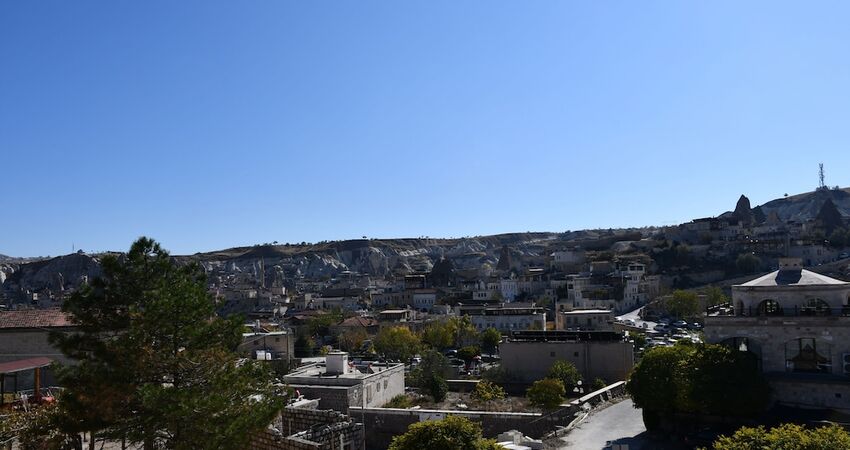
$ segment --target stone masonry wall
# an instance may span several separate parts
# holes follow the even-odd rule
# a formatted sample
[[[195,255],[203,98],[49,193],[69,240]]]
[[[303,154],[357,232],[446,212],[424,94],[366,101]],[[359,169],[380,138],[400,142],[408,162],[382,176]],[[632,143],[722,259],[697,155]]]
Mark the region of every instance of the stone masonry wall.
[[[331,410],[315,410],[296,408],[285,408],[268,429],[253,438],[249,450],[362,450],[363,436],[363,427],[347,416]]]
[[[370,450],[386,449],[394,436],[404,433],[410,425],[423,421],[441,419],[448,415],[462,416],[480,424],[485,437],[494,437],[506,431],[515,430],[532,437],[541,437],[548,434],[560,426],[565,426],[572,420],[583,404],[588,403],[594,405],[600,402],[624,395],[625,382],[617,382],[601,390],[590,393],[549,414],[442,410],[422,410],[375,408],[363,409],[352,407],[350,411],[353,418],[366,424],[366,447]]]

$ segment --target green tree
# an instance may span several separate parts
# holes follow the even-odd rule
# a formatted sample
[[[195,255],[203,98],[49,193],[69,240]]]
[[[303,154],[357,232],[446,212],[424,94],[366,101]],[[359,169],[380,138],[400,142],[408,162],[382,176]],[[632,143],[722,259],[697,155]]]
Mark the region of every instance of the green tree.
[[[343,312],[337,308],[328,312],[311,317],[307,322],[307,327],[310,336],[316,336],[323,337],[331,335],[331,327],[337,324],[343,320]]]
[[[736,266],[737,270],[741,273],[747,274],[756,272],[761,265],[761,260],[755,255],[751,253],[742,253],[737,257],[736,262]]]
[[[727,416],[751,417],[761,412],[768,403],[768,386],[757,366],[755,358],[751,354],[715,344],[677,345],[670,347],[654,348],[647,351],[632,372],[626,387],[636,406],[643,409],[644,419],[647,429],[654,430],[660,418],[678,412]]]
[[[412,373],[412,378],[415,384],[421,389],[433,397],[435,402],[439,402],[445,399],[448,389],[446,378],[450,370],[449,362],[445,356],[433,350],[427,350],[422,355],[422,360],[419,365]]]
[[[391,408],[406,409],[412,407],[413,403],[409,396],[404,394],[400,394],[395,396],[388,402],[381,407],[386,408]]]
[[[556,409],[562,402],[566,393],[563,383],[559,380],[550,378],[536,381],[527,391],[526,395],[531,404],[542,408],[548,410]]]
[[[394,437],[388,450],[452,449],[465,450],[495,450],[499,448],[494,441],[483,438],[480,425],[463,417],[450,415],[443,419],[420,422],[411,425],[404,434]]]
[[[557,360],[550,368],[547,374],[547,378],[556,379],[562,383],[567,392],[571,392],[577,385],[581,378],[581,374],[575,366],[571,362],[564,360]]]
[[[294,344],[296,356],[301,357],[313,357],[317,345],[315,340],[307,333],[305,326],[298,330],[296,335],[297,337]]]
[[[479,401],[488,402],[495,400],[500,400],[505,398],[506,394],[502,387],[487,380],[482,380],[477,384],[472,393],[471,396]]]
[[[242,318],[221,319],[215,316],[214,300],[208,293],[203,271],[195,264],[178,266],[158,243],[148,238],[139,238],[124,258],[108,255],[102,259],[102,275],[70,297],[61,307],[76,325],[76,333],[51,335],[51,339],[65,355],[78,361],[58,372],[64,391],[58,416],[63,432],[70,434],[87,431],[112,439],[124,439],[148,449],[163,447],[174,449],[210,448],[243,449],[251,435],[267,426],[284,402],[269,370],[261,364],[250,361],[239,362],[234,350],[241,341]]]
[[[338,338],[338,344],[340,349],[347,352],[355,352],[360,351],[363,346],[363,344],[368,338],[368,334],[364,328],[352,328],[341,333]]]
[[[760,449],[783,450],[815,450],[838,449],[850,449],[850,434],[838,425],[832,424],[828,426],[817,428],[808,428],[793,424],[784,424],[766,431],[763,426],[755,427],[742,427],[731,436],[721,436],[713,445],[713,450],[743,450]]]
[[[672,413],[675,409],[678,394],[675,369],[695,351],[693,347],[687,346],[674,346],[672,347],[656,347],[646,351],[642,358],[634,368],[629,378],[626,388],[636,406],[652,413]],[[647,423],[648,429],[651,424]]]
[[[682,290],[677,290],[664,300],[664,306],[668,313],[674,317],[683,318],[693,317],[700,312],[698,296],[696,293]]]
[[[685,411],[724,416],[751,416],[762,412],[768,403],[769,391],[768,385],[758,368],[757,361],[752,353],[738,351],[722,345],[698,345],[690,355],[678,364],[675,370],[675,375],[677,382],[677,409]]]
[[[848,241],[847,240],[848,232],[845,228],[841,227],[837,227],[829,236],[829,245],[834,248],[842,248],[848,245]]]
[[[422,387],[428,394],[432,396],[433,400],[438,403],[444,401],[448,392],[448,385],[445,378],[437,374],[430,374],[425,377],[422,382]]]
[[[646,343],[647,340],[645,335],[640,333],[636,333],[631,335],[633,342],[634,350],[636,351],[640,349],[645,347]]]
[[[427,345],[440,351],[448,349],[454,346],[455,336],[446,322],[432,322],[422,331],[422,342]]]
[[[501,333],[495,328],[489,327],[481,333],[480,336],[481,345],[484,350],[491,354],[497,351],[502,338]]]
[[[377,352],[389,359],[398,361],[407,362],[417,353],[420,345],[420,340],[418,336],[412,332],[409,328],[401,326],[383,328],[374,339],[374,347]]]
[[[603,389],[607,386],[607,384],[604,379],[598,377],[594,379],[591,387],[593,392],[594,391],[595,391]]]
[[[706,300],[707,306],[711,306],[728,303],[730,299],[726,296],[721,288],[716,286],[710,286],[703,291],[706,296]]]
[[[472,323],[469,316],[463,316],[461,317],[452,317],[447,322],[450,331],[454,337],[454,347],[459,348],[468,345],[476,345],[479,341],[478,331]]]
[[[458,358],[462,359],[467,364],[471,363],[475,358],[475,357],[480,356],[481,352],[479,346],[466,346],[460,349],[457,354]]]

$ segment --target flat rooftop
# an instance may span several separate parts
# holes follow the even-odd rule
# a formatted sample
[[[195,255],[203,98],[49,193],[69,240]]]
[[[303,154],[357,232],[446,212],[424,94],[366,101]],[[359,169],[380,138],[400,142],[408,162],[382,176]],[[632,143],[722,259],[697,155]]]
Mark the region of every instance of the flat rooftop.
[[[348,373],[344,374],[332,373],[328,373],[326,364],[322,363],[316,363],[301,367],[284,376],[284,379],[301,383],[319,380],[350,380],[354,381],[363,379],[375,374],[399,367],[404,367],[403,363],[378,363],[354,365],[349,365]]]
[[[600,309],[585,309],[581,310],[562,311],[563,314],[571,315],[590,314],[610,314],[611,312],[610,310]]]

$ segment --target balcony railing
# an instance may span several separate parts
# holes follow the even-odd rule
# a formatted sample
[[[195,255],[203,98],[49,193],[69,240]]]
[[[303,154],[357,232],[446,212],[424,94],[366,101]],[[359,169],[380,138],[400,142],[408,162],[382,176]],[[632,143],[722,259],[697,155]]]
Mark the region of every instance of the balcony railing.
[[[734,308],[729,304],[709,307],[706,312],[708,317],[716,316],[771,317],[850,317],[850,306],[834,307],[817,307],[799,306],[797,305],[767,310],[758,307]]]

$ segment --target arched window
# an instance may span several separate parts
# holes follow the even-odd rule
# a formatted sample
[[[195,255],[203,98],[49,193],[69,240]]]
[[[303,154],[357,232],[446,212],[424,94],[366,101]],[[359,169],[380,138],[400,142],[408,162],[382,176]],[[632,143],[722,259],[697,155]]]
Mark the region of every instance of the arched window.
[[[785,346],[786,360],[786,370],[792,372],[823,373],[831,373],[831,349],[828,343],[811,338],[798,338],[787,342]]]
[[[804,305],[801,310],[803,315],[817,315],[819,316],[830,315],[830,308],[828,304],[823,300],[819,298],[810,298],[805,301]]]
[[[758,306],[758,315],[775,316],[780,316],[784,314],[781,307],[777,301],[770,299],[766,299],[761,302]]]

